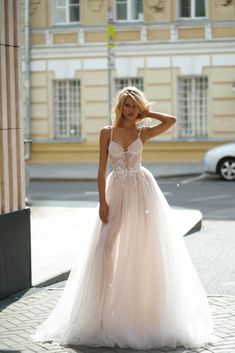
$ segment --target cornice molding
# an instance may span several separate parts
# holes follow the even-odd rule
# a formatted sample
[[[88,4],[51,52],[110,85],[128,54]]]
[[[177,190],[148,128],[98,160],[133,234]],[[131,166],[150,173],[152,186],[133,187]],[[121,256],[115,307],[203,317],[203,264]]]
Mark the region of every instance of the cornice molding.
[[[138,56],[159,55],[196,54],[200,54],[207,53],[205,54],[222,53],[235,53],[235,44],[233,39],[230,40],[215,40],[183,41],[160,43],[133,43],[121,44],[115,47],[114,51],[115,57],[128,56]],[[34,47],[31,50],[31,59],[39,59],[37,58],[45,59],[56,58],[61,59],[78,57],[76,58],[89,57],[106,57],[107,53],[107,48],[105,43],[101,44],[87,45],[86,44],[80,45],[69,45]]]
[[[131,30],[138,28],[141,30],[142,27],[151,28],[164,28],[174,26],[178,27],[181,26],[192,27],[205,26],[209,24],[213,25],[228,26],[235,26],[235,20],[213,20],[207,19],[201,20],[177,19],[179,20],[169,22],[165,22],[165,21],[157,23],[133,22],[115,23],[116,29]],[[76,26],[72,25],[68,25],[54,26],[42,28],[30,28],[30,32],[33,33],[51,32],[52,33],[71,32],[71,31],[75,32],[81,30],[89,30],[102,31],[106,30],[107,24],[99,25],[93,26],[95,25],[89,25],[91,26],[78,24]]]

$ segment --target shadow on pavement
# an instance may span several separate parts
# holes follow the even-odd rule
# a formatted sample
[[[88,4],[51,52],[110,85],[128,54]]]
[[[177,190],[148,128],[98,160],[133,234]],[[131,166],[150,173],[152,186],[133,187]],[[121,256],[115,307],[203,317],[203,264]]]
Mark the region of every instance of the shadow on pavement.
[[[21,353],[21,351],[17,350],[0,350],[0,353]]]
[[[0,300],[0,312],[13,303],[27,296],[32,294],[34,292],[38,291],[38,289],[34,287],[30,287],[32,288],[28,288],[15,293],[7,297]],[[7,351],[5,351],[0,350],[0,353],[9,352]],[[10,352],[19,352],[17,351],[9,351]]]
[[[149,349],[147,350],[136,350],[129,348],[120,348],[116,346],[114,347],[104,347],[106,346],[99,347],[83,346],[85,345],[78,346],[66,345],[62,347],[66,348],[64,349],[69,349],[68,353],[112,353],[110,352],[117,353],[155,353],[172,352],[172,351],[176,352],[183,353],[183,350],[186,353],[183,346],[178,346],[174,351],[174,348],[166,347]]]

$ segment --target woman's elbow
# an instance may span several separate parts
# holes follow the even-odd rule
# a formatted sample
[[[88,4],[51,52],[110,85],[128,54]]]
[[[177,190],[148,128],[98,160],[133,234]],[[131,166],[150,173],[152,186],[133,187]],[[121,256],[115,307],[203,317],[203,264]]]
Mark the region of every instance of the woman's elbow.
[[[108,169],[104,167],[100,167],[98,170],[98,177],[101,177],[106,176],[106,169]]]
[[[173,126],[176,122],[176,119],[173,115],[171,118],[171,123]]]

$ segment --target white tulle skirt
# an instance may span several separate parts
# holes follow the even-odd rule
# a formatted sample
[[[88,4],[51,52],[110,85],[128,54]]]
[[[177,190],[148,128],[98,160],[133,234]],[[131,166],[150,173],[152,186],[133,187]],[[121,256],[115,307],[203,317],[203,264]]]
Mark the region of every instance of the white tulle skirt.
[[[182,345],[187,348],[203,346],[207,343],[212,342],[213,322],[206,294],[191,261],[183,238],[174,234],[174,225],[170,207],[151,173],[141,166],[141,176],[128,180],[123,187],[115,178],[113,172],[107,177],[107,201],[109,205],[109,220],[107,224],[102,224],[98,216],[98,211],[92,234],[83,234],[87,239],[85,247],[78,251],[78,256],[73,266],[69,277],[58,303],[45,322],[39,326],[33,338],[36,341],[52,341],[62,345],[117,346],[122,348],[147,349],[166,346],[174,347]]]

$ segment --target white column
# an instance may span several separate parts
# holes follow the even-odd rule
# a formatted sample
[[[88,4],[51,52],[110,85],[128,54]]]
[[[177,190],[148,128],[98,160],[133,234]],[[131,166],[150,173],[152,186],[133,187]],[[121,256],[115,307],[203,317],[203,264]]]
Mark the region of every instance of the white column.
[[[21,102],[21,93],[22,89],[21,82],[21,57],[20,40],[21,36],[20,13],[21,1],[7,0],[0,0],[0,39],[1,43],[0,50],[0,213],[5,213],[14,211],[25,208],[25,188],[24,165],[24,148]]]

